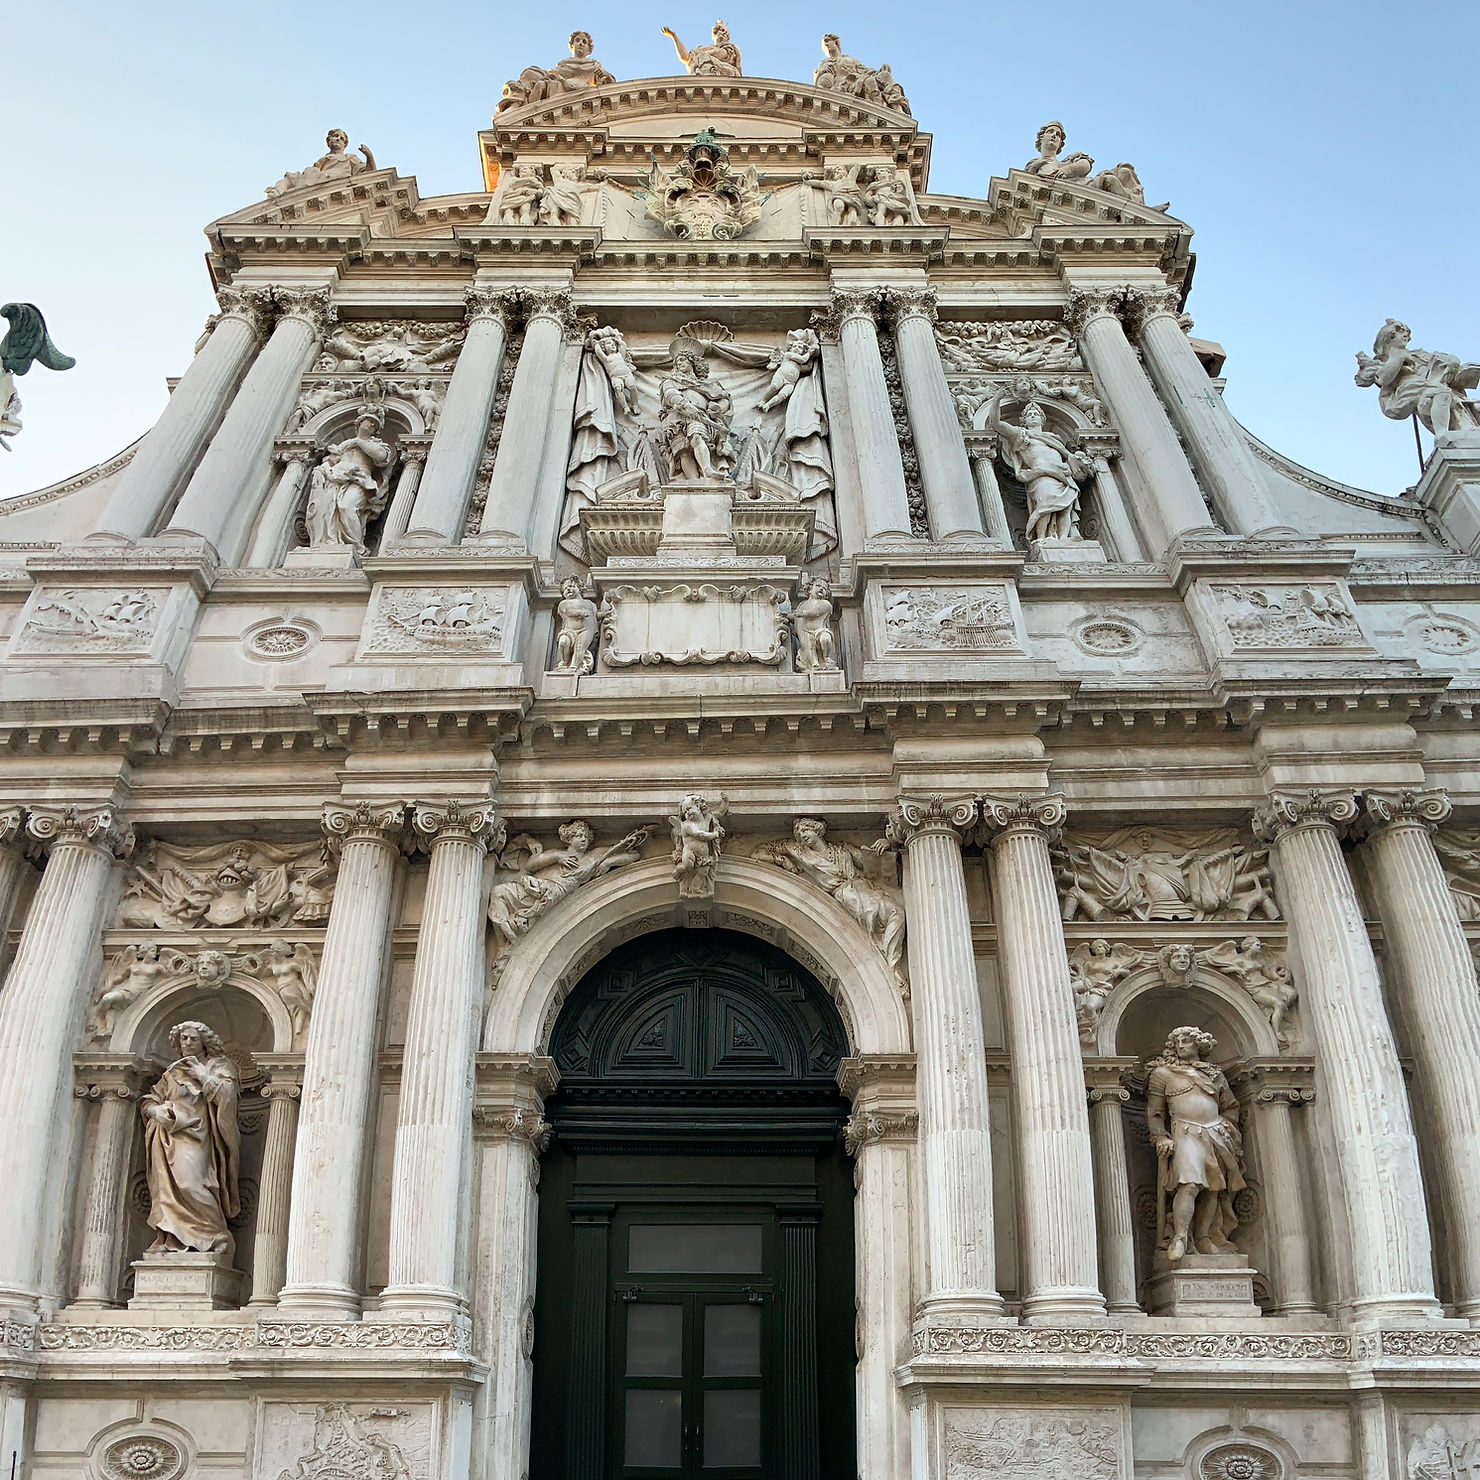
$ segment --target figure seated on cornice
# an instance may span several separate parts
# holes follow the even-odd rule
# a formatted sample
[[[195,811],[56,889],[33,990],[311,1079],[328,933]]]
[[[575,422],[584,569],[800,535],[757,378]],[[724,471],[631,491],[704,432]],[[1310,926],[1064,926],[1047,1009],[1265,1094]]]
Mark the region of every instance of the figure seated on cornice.
[[[717,21],[712,30],[712,44],[688,49],[670,27],[663,27],[661,32],[672,40],[679,58],[684,64],[689,74],[697,77],[726,78],[742,76],[740,49],[732,42],[729,30],[723,21]]]
[[[316,185],[336,179],[347,179],[366,171],[376,170],[377,166],[373,155],[367,146],[359,146],[359,152],[363,159],[348,151],[349,137],[341,128],[330,129],[326,137],[328,152],[303,170],[288,173],[279,181],[265,190],[266,197],[270,199],[289,191],[308,185]]]
[[[594,43],[590,34],[584,31],[575,31],[569,38],[570,58],[559,62],[549,69],[532,66],[526,67],[517,78],[506,82],[502,97],[497,106],[497,112],[528,104],[543,102],[590,87],[605,85],[616,80],[592,55]]]
[[[1399,420],[1415,415],[1435,437],[1444,433],[1480,431],[1480,405],[1465,393],[1480,384],[1480,364],[1461,363],[1455,356],[1410,348],[1411,329],[1399,321],[1389,318],[1376,336],[1373,356],[1357,352],[1358,370],[1354,378],[1358,387],[1378,387],[1381,409],[1387,417]]]
[[[1026,171],[1048,179],[1075,181],[1084,179],[1092,170],[1094,162],[1091,157],[1081,153],[1075,153],[1060,159],[1067,137],[1063,124],[1057,121],[1050,121],[1039,129],[1035,138],[1038,155],[1023,166]]]
[[[870,68],[842,52],[840,38],[833,32],[822,37],[824,60],[814,71],[814,86],[848,95],[909,115],[911,111],[903,89],[894,79],[888,63],[877,69]]]

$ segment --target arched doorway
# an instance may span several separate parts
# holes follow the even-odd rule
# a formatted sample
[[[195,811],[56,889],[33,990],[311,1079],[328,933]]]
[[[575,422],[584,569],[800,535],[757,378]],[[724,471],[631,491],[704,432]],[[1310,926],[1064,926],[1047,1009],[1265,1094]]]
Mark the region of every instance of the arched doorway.
[[[544,1109],[556,1137],[544,1160],[540,1190],[530,1480],[649,1480],[653,1477],[712,1476],[735,1480],[854,1480],[855,1463],[853,1186],[840,1134],[849,1109],[834,1080],[848,1043],[835,1007],[816,979],[780,950],[737,932],[667,930],[623,945],[585,974],[562,1008],[550,1044],[561,1082]]]

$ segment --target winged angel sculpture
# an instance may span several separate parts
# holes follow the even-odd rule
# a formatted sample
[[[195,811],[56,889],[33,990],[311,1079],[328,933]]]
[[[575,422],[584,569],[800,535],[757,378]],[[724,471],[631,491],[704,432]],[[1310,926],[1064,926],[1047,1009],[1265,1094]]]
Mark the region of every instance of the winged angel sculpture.
[[[75,366],[75,359],[62,353],[51,340],[42,314],[33,303],[9,302],[0,307],[0,315],[8,321],[8,329],[0,345],[0,448],[10,451],[9,440],[21,431],[22,425],[19,417],[21,403],[14,378],[26,374],[36,361],[52,371],[64,371]]]

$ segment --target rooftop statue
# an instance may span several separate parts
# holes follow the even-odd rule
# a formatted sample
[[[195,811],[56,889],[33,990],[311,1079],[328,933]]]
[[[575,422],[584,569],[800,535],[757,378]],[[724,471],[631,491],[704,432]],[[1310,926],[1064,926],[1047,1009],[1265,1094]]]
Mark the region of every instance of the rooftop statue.
[[[562,60],[547,70],[533,65],[523,69],[518,78],[506,82],[496,111],[549,100],[590,87],[605,85],[616,80],[592,55],[593,43],[591,35],[584,31],[575,31],[569,37],[570,58]]]
[[[348,179],[360,173],[378,168],[373,155],[367,146],[359,146],[360,158],[348,150],[349,138],[343,129],[333,128],[326,135],[327,153],[301,171],[289,172],[275,184],[266,188],[265,195],[270,199],[289,191],[305,186],[322,184],[334,179]]]
[[[1355,383],[1360,387],[1377,386],[1381,408],[1386,417],[1399,420],[1415,415],[1434,436],[1457,431],[1480,431],[1480,405],[1465,393],[1480,384],[1480,364],[1460,362],[1455,356],[1410,348],[1411,329],[1406,325],[1389,317],[1375,338],[1373,357],[1358,351]]]
[[[712,45],[687,49],[672,28],[663,27],[661,32],[673,41],[678,57],[684,64],[689,74],[697,77],[728,78],[742,75],[740,49],[732,42],[729,30],[723,21],[716,21],[712,30]]]
[[[820,88],[845,94],[909,115],[911,111],[903,89],[894,79],[887,63],[877,69],[870,68],[843,53],[839,36],[833,32],[822,37],[823,60],[814,71],[814,85]]]
[[[1093,158],[1080,152],[1061,157],[1066,141],[1064,125],[1056,120],[1042,126],[1035,137],[1036,157],[1025,164],[1024,169],[1045,179],[1084,183],[1088,187],[1142,205],[1146,204],[1143,186],[1133,165],[1122,162],[1091,177],[1094,164]],[[1151,208],[1160,211],[1167,210],[1169,202]]]
[[[50,338],[41,311],[32,303],[10,302],[0,306],[0,315],[8,321],[8,329],[0,344],[0,448],[11,451],[7,439],[16,435],[22,428],[19,416],[21,405],[14,377],[26,374],[35,361],[54,371],[64,371],[75,366],[75,359],[60,352]]]

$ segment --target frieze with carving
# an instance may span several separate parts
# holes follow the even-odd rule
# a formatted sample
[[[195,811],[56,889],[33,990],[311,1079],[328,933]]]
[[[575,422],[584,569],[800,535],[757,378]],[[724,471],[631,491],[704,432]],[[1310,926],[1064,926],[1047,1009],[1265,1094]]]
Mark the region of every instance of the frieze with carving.
[[[363,1477],[367,1480],[414,1480],[399,1447],[368,1426],[344,1403],[321,1404],[316,1411],[312,1450],[300,1457],[292,1469],[283,1471],[280,1480],[341,1480],[345,1477]]]
[[[479,589],[438,587],[383,588],[379,591],[363,649],[366,654],[402,654],[421,656],[503,653],[508,588],[503,586]]]
[[[1258,587],[1240,583],[1214,585],[1220,611],[1235,648],[1317,648],[1365,645],[1356,617],[1340,588],[1333,584],[1314,583],[1292,587]]]
[[[113,654],[146,654],[150,651],[166,592],[146,589],[112,589],[84,588],[40,592],[28,614],[13,649],[18,653],[79,652],[91,651]]]
[[[1078,371],[1084,369],[1075,340],[1065,324],[1057,320],[995,321],[978,322],[956,321],[938,323],[934,332],[947,373]]]
[[[326,921],[333,892],[334,866],[322,845],[287,847],[245,840],[190,848],[152,839],[131,868],[116,920],[123,927],[193,928],[210,926],[267,929],[292,924],[318,926]]]
[[[1095,1410],[954,1408],[947,1410],[944,1447],[946,1480],[1042,1480],[1046,1477],[1071,1476],[1076,1480],[1120,1480],[1124,1473],[1121,1460],[1122,1438],[1118,1415]]]
[[[883,633],[885,649],[897,652],[946,652],[987,654],[1018,651],[1020,644],[1005,585],[971,585],[889,586],[882,589]]]

